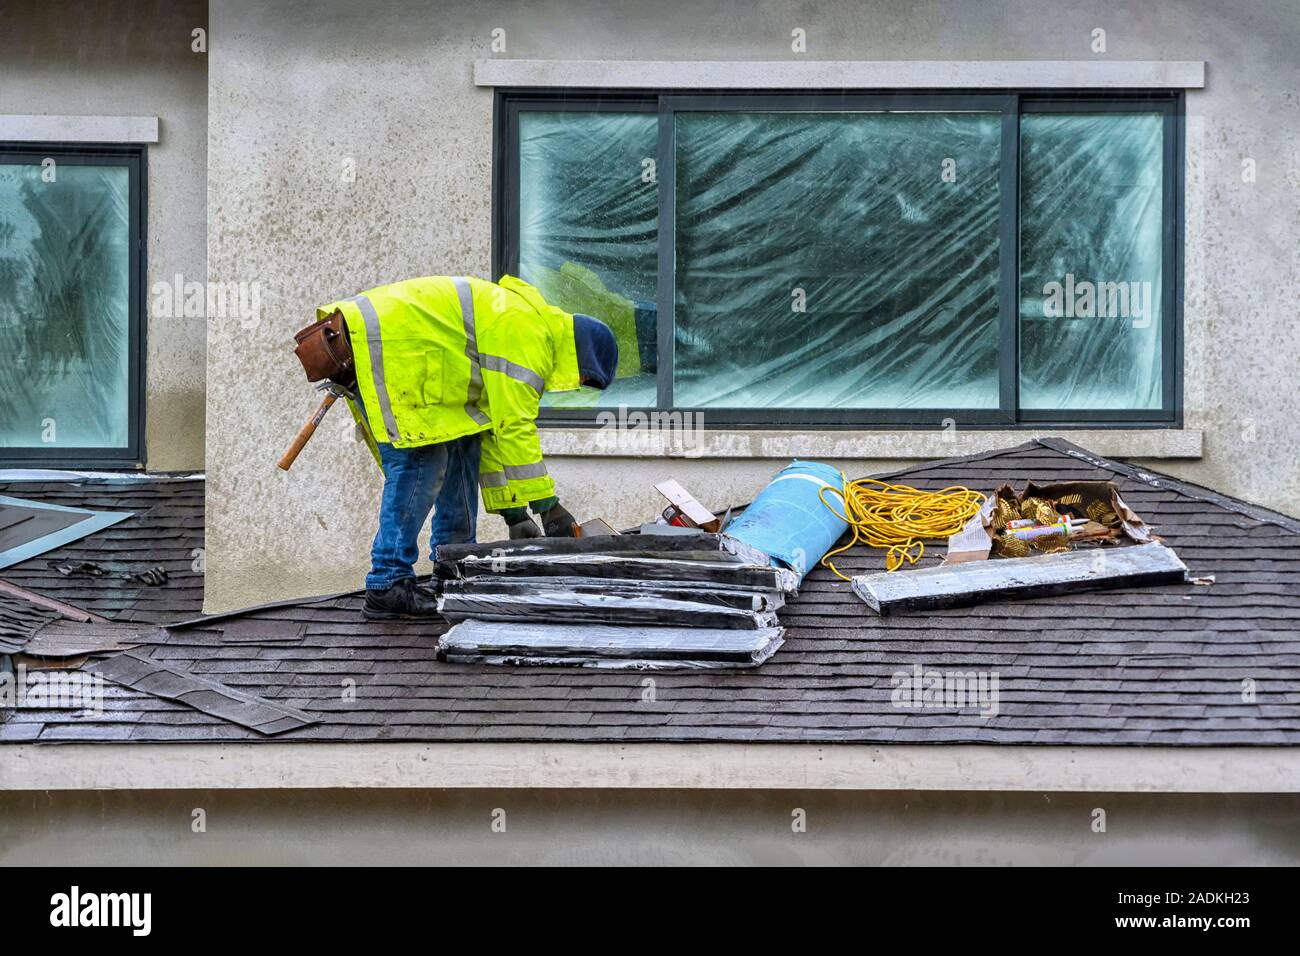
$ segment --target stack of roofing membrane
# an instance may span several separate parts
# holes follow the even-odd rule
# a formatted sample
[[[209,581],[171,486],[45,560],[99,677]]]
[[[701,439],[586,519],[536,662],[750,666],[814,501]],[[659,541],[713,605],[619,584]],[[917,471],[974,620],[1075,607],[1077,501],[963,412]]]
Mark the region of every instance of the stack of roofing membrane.
[[[583,538],[545,538],[508,542],[438,546],[439,573],[447,579],[438,609],[453,626],[440,640],[438,658],[452,662],[571,665],[634,668],[758,666],[783,643],[775,613],[798,584],[798,575],[786,568],[773,567],[769,556],[727,535],[671,529],[672,533],[641,533]]]

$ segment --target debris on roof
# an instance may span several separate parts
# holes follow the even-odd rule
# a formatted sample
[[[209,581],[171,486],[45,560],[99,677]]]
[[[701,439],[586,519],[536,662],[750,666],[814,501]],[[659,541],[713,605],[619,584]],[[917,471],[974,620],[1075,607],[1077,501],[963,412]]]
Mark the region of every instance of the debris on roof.
[[[119,651],[150,643],[160,631],[156,627],[108,622],[80,622],[65,620],[53,620],[39,627],[20,648],[23,655],[41,658],[73,658],[92,654]]]
[[[987,601],[1001,601],[1050,596],[1077,591],[1145,587],[1185,582],[1188,570],[1174,552],[1156,541],[1145,544],[1086,551],[1072,551],[1028,557],[942,565],[918,570],[856,575],[852,580],[853,589],[876,613],[885,614],[967,606]]]
[[[201,477],[157,475],[75,477],[68,480],[12,480],[16,471],[0,471],[0,495],[19,495],[25,500],[87,512],[112,512],[117,521],[93,533],[6,567],[0,574],[4,581],[54,601],[113,621],[158,624],[196,616],[201,611],[203,591],[204,483]],[[26,640],[31,631],[10,628],[0,612],[0,640]],[[82,570],[88,565],[104,568],[106,573],[95,578],[84,573],[63,574],[59,567]]]
[[[774,626],[755,629],[730,629],[719,627],[629,627],[598,625],[579,627],[531,622],[506,624],[479,620],[466,620],[453,626],[439,641],[438,659],[456,663],[482,663],[512,665],[556,664],[600,668],[634,667],[638,669],[670,668],[751,667],[765,662],[782,644],[782,629]]]
[[[317,719],[306,713],[185,670],[175,665],[156,659],[141,651],[130,651],[100,662],[88,669],[108,680],[160,697],[178,701],[203,712],[240,725],[265,735],[273,735],[315,724]]]
[[[49,496],[63,504],[136,511],[138,516],[47,557],[164,564],[170,579],[162,588],[127,590],[112,578],[65,578],[36,558],[4,574],[24,587],[117,620],[172,622],[147,650],[151,658],[315,717],[318,722],[273,738],[177,702],[108,682],[101,715],[35,707],[0,712],[0,742],[357,742],[805,742],[1188,747],[1298,745],[1300,736],[1300,520],[1135,466],[1102,458],[1059,439],[1035,439],[1013,448],[925,463],[879,476],[931,491],[959,485],[991,494],[1002,482],[1111,481],[1198,579],[1215,579],[1212,587],[1179,584],[1062,594],[1043,601],[994,600],[974,606],[878,617],[826,568],[814,566],[779,610],[785,643],[763,666],[655,672],[652,697],[641,672],[595,668],[480,667],[434,660],[433,641],[442,628],[411,622],[363,622],[359,592],[277,603],[198,619],[201,575],[190,570],[190,549],[202,547],[202,482],[51,485]],[[891,698],[896,678],[916,669],[998,675],[1000,708],[994,717],[955,707],[900,710]],[[58,614],[0,596],[0,632],[9,618],[44,625]],[[862,551],[836,560],[852,576],[881,569],[880,553]],[[261,638],[230,642],[225,631],[240,622],[265,622]],[[946,548],[930,547],[916,567],[937,567]]]
[[[447,581],[439,600],[439,612],[454,625],[438,644],[440,660],[494,664],[562,664],[614,668],[756,666],[769,658],[782,641],[775,611],[798,580],[790,570],[774,567],[768,556],[724,534],[695,531],[666,534],[644,533],[586,538],[543,538],[438,548],[439,567],[456,576]]]

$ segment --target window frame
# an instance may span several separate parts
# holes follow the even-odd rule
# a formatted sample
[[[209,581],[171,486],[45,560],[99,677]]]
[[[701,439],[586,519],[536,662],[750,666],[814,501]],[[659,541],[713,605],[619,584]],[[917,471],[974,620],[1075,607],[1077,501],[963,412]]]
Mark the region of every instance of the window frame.
[[[0,467],[28,466],[122,467],[142,467],[144,462],[144,420],[146,324],[144,310],[147,228],[147,146],[132,144],[1,142],[0,147],[0,165],[38,165],[48,157],[61,165],[126,166],[129,178],[128,217],[128,305],[127,442],[124,447],[34,447],[0,446]]]
[[[1105,428],[1181,428],[1183,424],[1183,296],[1184,94],[1176,90],[1034,90],[853,92],[849,91],[644,91],[496,89],[494,100],[492,275],[517,274],[520,178],[518,129],[521,112],[652,112],[658,115],[658,398],[656,406],[634,409],[648,413],[697,412],[713,426],[749,429],[811,429],[936,430],[954,427],[978,429]],[[681,112],[817,111],[829,109],[851,110],[912,109],[997,112],[1001,115],[1001,163],[999,173],[999,407],[990,409],[747,409],[675,406],[671,401],[675,332],[675,116]],[[1020,120],[1028,112],[1130,112],[1138,109],[1163,114],[1161,298],[1162,407],[1148,410],[1022,409],[1019,404]],[[608,405],[589,408],[543,408],[539,421],[555,426],[592,427]]]

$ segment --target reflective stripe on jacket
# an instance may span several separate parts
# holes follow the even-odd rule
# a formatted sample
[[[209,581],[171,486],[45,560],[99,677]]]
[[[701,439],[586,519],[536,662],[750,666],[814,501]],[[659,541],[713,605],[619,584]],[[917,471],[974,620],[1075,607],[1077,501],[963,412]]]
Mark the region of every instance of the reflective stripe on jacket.
[[[439,443],[484,431],[480,470],[483,501],[489,512],[518,507],[556,494],[543,460],[535,422],[542,393],[579,388],[572,315],[548,304],[537,290],[516,277],[504,276],[498,284],[475,278],[429,277],[408,280],[372,289],[355,297],[319,307],[318,320],[340,310],[346,321],[355,361],[358,394],[377,440],[403,448]]]

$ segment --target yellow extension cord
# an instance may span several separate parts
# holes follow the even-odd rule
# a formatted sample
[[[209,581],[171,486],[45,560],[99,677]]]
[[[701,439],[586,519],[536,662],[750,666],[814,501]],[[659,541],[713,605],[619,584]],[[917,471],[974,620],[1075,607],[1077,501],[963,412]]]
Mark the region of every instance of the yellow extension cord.
[[[924,555],[924,540],[945,539],[961,530],[979,510],[985,499],[985,495],[960,486],[954,486],[935,492],[928,492],[904,485],[896,485],[873,479],[863,479],[851,482],[842,474],[845,513],[841,512],[825,498],[826,491],[836,491],[828,486],[821,489],[821,499],[824,505],[848,523],[853,536],[847,543],[826,553],[821,562],[843,580],[851,580],[836,568],[830,559],[861,543],[886,550],[886,570],[893,572],[905,563],[914,564]]]

